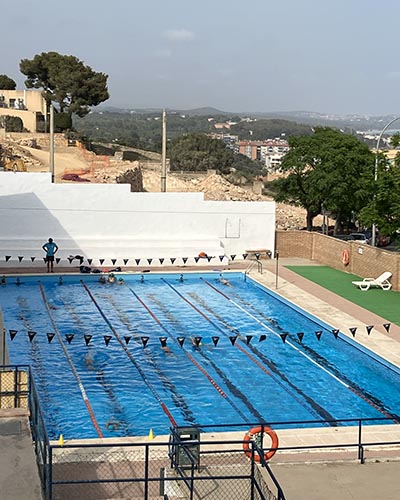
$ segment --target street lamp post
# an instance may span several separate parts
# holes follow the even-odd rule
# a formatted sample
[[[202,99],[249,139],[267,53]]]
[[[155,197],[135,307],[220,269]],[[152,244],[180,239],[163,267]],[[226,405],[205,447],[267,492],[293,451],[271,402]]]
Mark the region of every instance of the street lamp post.
[[[396,117],[387,123],[380,133],[377,141],[375,161],[374,176],[375,185],[378,179],[379,152],[380,142],[384,133],[395,121],[400,120],[400,117]],[[372,246],[376,246],[376,225],[377,224],[373,223],[372,228],[372,235],[371,242]]]

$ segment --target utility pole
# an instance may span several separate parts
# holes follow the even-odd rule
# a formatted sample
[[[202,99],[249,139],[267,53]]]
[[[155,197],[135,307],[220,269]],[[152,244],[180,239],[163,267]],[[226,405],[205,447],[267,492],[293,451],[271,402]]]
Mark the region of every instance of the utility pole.
[[[161,180],[161,192],[166,192],[166,142],[167,144],[166,137],[166,112],[164,108],[162,115],[162,159]]]
[[[54,108],[52,102],[50,105],[50,164],[51,178],[51,182],[54,183],[54,170],[55,172],[54,165]]]

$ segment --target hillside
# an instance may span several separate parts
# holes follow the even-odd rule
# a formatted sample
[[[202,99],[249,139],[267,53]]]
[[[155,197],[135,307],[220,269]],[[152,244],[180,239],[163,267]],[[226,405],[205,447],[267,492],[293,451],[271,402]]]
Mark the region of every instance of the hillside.
[[[117,177],[128,171],[139,171],[142,179],[141,190],[149,192],[161,192],[160,168],[161,158],[159,154],[140,151],[141,155],[149,157],[147,161],[128,161],[110,157],[99,156],[76,147],[68,147],[62,136],[57,136],[55,150],[55,182],[82,182],[115,183]],[[213,173],[209,175],[203,174],[183,175],[170,172],[167,176],[167,192],[203,192],[205,199],[219,201],[270,201],[271,198],[256,194],[250,188],[240,187],[232,184],[223,176]],[[49,171],[49,157],[48,136],[36,134],[9,134],[6,138],[0,139],[0,144],[9,150],[15,155],[22,157],[28,170],[32,172],[44,172]],[[300,229],[305,226],[305,211],[301,208],[277,203],[276,216],[276,228],[285,230]],[[316,224],[322,223],[317,220]]]

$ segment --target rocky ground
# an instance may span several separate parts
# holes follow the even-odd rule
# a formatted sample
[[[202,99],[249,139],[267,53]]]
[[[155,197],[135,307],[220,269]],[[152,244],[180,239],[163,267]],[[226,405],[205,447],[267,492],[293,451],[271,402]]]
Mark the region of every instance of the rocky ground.
[[[81,181],[103,183],[114,183],[119,176],[130,170],[140,171],[141,183],[141,189],[148,192],[159,192],[161,188],[160,169],[161,159],[153,154],[148,161],[126,161],[112,157],[100,157],[76,147],[67,147],[65,140],[59,135],[56,140],[55,153],[55,176],[57,182],[66,182],[62,179],[73,179],[68,182]],[[215,173],[200,175],[185,175],[173,173],[167,173],[167,192],[203,192],[206,200],[227,201],[268,201],[272,199],[259,194],[255,194],[250,187],[242,187],[234,185],[223,177]],[[49,171],[49,161],[48,135],[11,134],[0,139],[0,144],[11,153],[22,158],[29,171]],[[291,230],[300,229],[305,226],[305,212],[302,208],[278,203],[276,209],[276,228],[282,230]],[[317,219],[316,224],[320,223]]]

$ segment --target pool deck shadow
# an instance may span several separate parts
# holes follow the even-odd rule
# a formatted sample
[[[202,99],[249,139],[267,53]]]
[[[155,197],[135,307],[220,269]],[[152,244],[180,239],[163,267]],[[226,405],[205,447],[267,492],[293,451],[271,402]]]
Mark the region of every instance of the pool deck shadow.
[[[361,465],[356,459],[358,450],[344,448],[333,452],[321,449],[302,453],[279,451],[271,461],[270,465],[284,491],[286,500],[375,500],[380,497],[390,500],[400,499],[400,449],[377,450],[366,456],[367,462]],[[388,335],[382,325],[387,321],[287,269],[284,265],[319,265],[314,262],[298,259],[280,259],[276,276],[276,260],[263,260],[263,274],[252,269],[250,276],[279,294],[351,337],[349,327],[359,327],[356,340],[400,367],[400,327],[393,325]],[[38,500],[42,498],[27,413],[19,410],[0,410],[0,498],[6,500]],[[334,429],[303,429],[279,431],[281,446],[300,446],[304,443],[317,444],[331,442],[333,436],[347,443],[342,430],[338,432]],[[372,441],[384,441],[389,435],[391,440],[400,440],[400,425],[370,427],[369,431]],[[167,272],[202,271],[199,267],[194,268],[188,267],[152,269],[152,272]],[[218,268],[221,272],[247,269],[249,262],[238,262],[228,266]],[[365,325],[375,325],[372,335],[365,334]],[[206,266],[203,271],[216,270],[216,266]],[[354,428],[347,431],[355,433]],[[76,272],[75,268],[68,271]]]
[[[42,498],[41,489],[30,430],[27,410],[0,410],[0,499],[5,500],[39,500]]]

